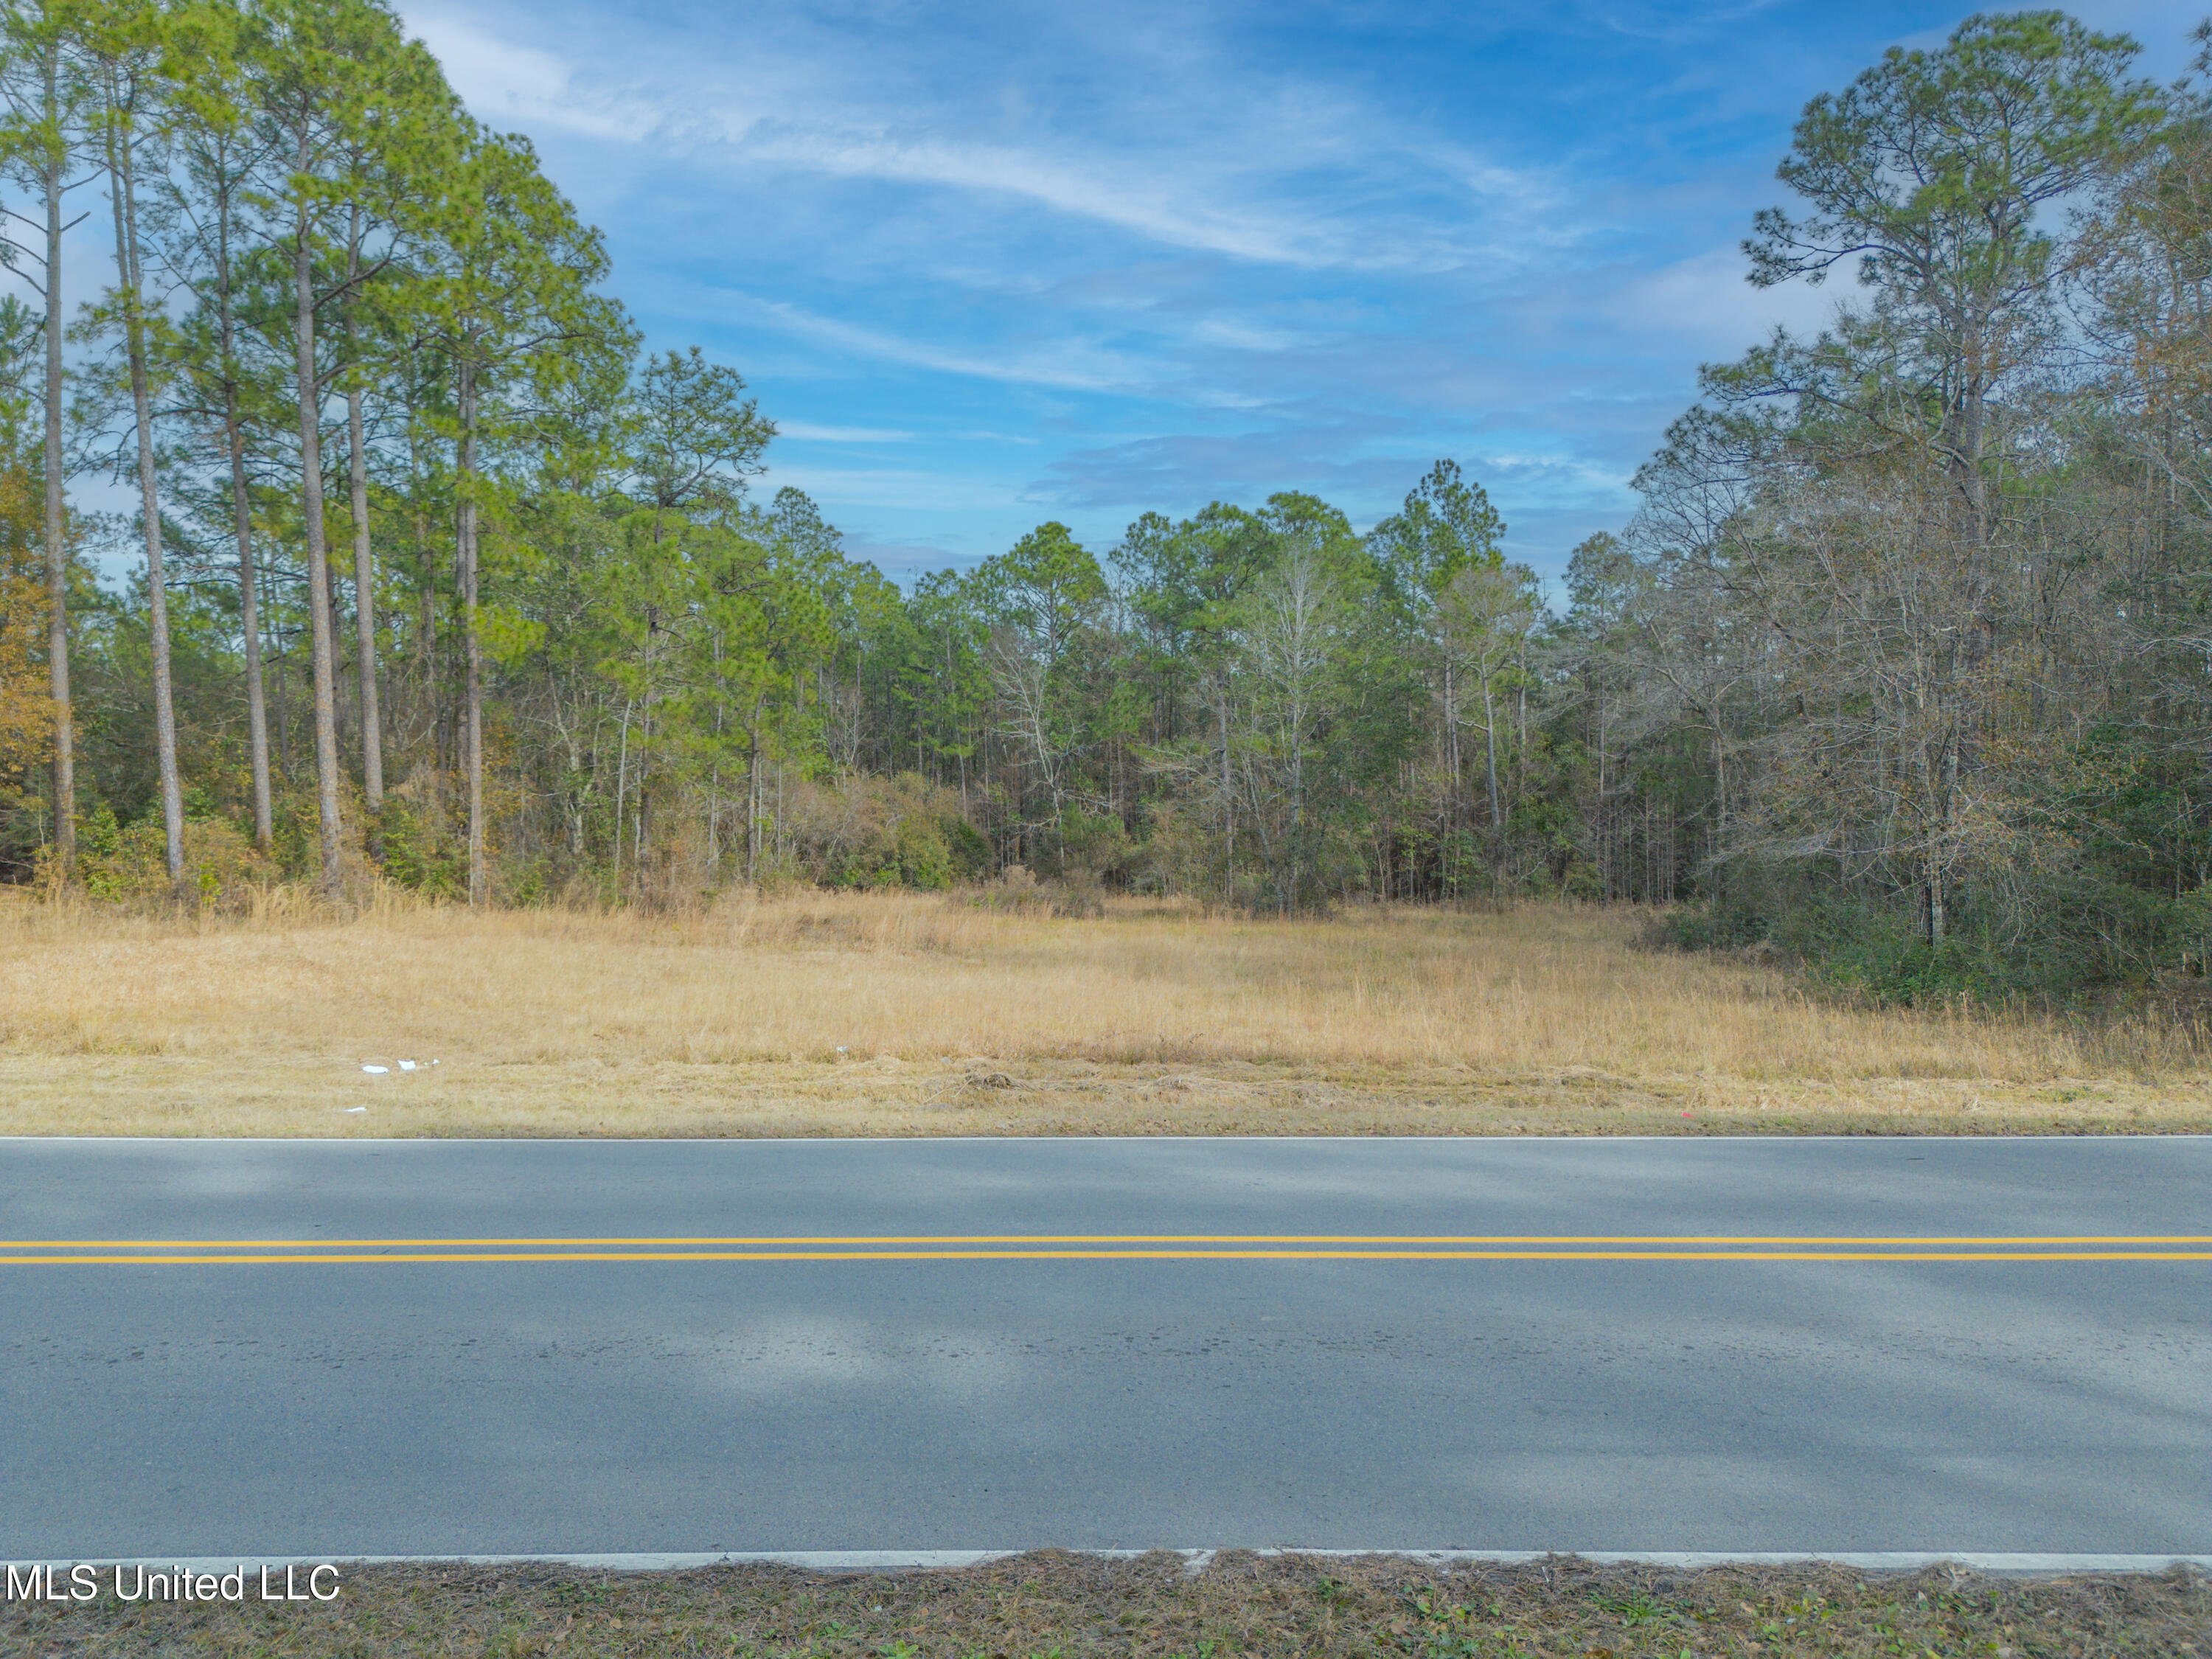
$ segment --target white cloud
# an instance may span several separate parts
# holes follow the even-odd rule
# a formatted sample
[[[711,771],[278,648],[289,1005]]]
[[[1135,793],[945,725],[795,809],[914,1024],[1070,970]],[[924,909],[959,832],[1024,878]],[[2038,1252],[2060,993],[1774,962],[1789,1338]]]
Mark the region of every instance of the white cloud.
[[[1277,352],[1310,343],[1310,337],[1286,329],[1270,327],[1246,318],[1233,315],[1203,318],[1190,329],[1189,337],[1194,343],[1250,352]]]
[[[1170,117],[1160,96],[1112,115],[1118,142],[1057,131],[1033,111],[1015,143],[962,135],[974,116],[964,102],[920,96],[885,109],[879,97],[826,83],[814,64],[756,60],[741,88],[687,63],[627,64],[620,45],[588,67],[508,40],[474,20],[416,9],[407,22],[441,58],[456,89],[479,116],[652,148],[663,155],[1007,197],[1179,249],[1291,267],[1428,270],[1522,263],[1534,248],[1572,236],[1540,212],[1558,193],[1544,175],[1400,132],[1378,112],[1298,88],[1212,100]],[[1463,211],[1436,213],[1434,199],[1393,208],[1395,198],[1462,197]]]
[[[1130,390],[1158,379],[1157,372],[1119,354],[1079,341],[1060,341],[1051,346],[997,359],[921,343],[878,330],[815,314],[789,302],[772,301],[728,289],[724,295],[779,325],[848,353],[928,369],[993,380],[1087,391]]]
[[[1609,303],[1615,319],[1631,327],[1659,330],[1692,336],[1702,347],[1736,352],[1752,345],[1778,324],[1801,334],[1815,333],[1831,320],[1838,296],[1850,287],[1848,270],[1819,289],[1798,281],[1761,290],[1746,281],[1747,263],[1739,247],[1729,245],[1678,261],[1627,283]]]
[[[851,444],[902,443],[913,441],[917,434],[909,431],[872,428],[823,425],[802,421],[781,419],[776,422],[780,439]]]
[[[803,483],[846,528],[900,549],[933,533],[981,550],[1030,501],[1191,506],[1217,494],[1303,482],[1360,510],[1395,501],[1413,453],[1456,453],[1492,475],[1519,538],[1566,536],[1618,511],[1623,477],[1694,387],[1698,360],[1733,356],[1779,323],[1816,330],[1846,284],[1752,289],[1733,239],[1775,191],[1766,173],[1804,96],[1848,78],[1829,42],[1792,22],[1684,23],[1652,0],[1588,0],[1565,25],[1526,19],[1530,50],[1494,51],[1459,27],[1393,22],[1435,47],[1402,52],[1341,15],[1287,31],[1248,0],[1133,0],[1121,8],[828,6],[773,0],[739,13],[668,0],[409,0],[413,23],[480,116],[542,136],[550,167],[612,234],[623,295],[656,340],[693,339],[744,365],[769,411],[794,402],[816,419],[785,422],[774,480]],[[1119,427],[1188,435],[1117,440]]]
[[[495,125],[512,122],[554,126],[588,137],[635,143],[645,139],[659,122],[651,111],[630,100],[586,97],[571,67],[549,52],[505,40],[460,18],[418,13],[406,19],[408,27],[438,57],[450,82],[475,114]]]
[[[915,510],[963,512],[1000,509],[1017,499],[1018,488],[986,479],[915,469],[818,467],[771,465],[757,487],[765,494],[786,486],[796,487],[819,501],[870,507],[891,507]]]
[[[927,138],[909,139],[849,129],[768,127],[755,123],[726,132],[726,142],[744,159],[849,178],[869,178],[1015,196],[1066,215],[1126,229],[1167,246],[1273,264],[1360,265],[1407,263],[1410,249],[1388,246],[1365,256],[1354,253],[1344,228],[1235,203],[1218,176],[1194,191],[1188,178],[1146,162],[1103,166],[1066,161],[1025,148]]]

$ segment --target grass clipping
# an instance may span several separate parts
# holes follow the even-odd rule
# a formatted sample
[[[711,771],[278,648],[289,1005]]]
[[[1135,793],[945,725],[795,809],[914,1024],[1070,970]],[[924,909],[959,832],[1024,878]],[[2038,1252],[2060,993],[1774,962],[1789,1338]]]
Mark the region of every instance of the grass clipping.
[[[343,921],[272,904],[247,917],[157,918],[21,899],[0,908],[0,1132],[184,1135],[680,1135],[2198,1131],[2212,1122],[2212,1075],[2191,1034],[2148,1024],[2092,1029],[2045,1018],[1851,1008],[1812,997],[1774,968],[1635,949],[1632,912],[1533,906],[1499,914],[1370,906],[1325,920],[1263,921],[1121,900],[1098,916],[1067,919],[951,896],[806,893],[732,899],[696,915],[467,910],[384,897]]]
[[[373,1567],[348,1570],[337,1600],[316,1606],[124,1604],[107,1594],[83,1605],[0,1604],[0,1650],[81,1656],[258,1654],[372,1659],[429,1653],[494,1656],[868,1656],[870,1659],[1224,1658],[1227,1656],[1572,1656],[1576,1659],[1718,1656],[1990,1655],[1998,1659],[2095,1659],[2103,1655],[2195,1656],[2212,1644],[2212,1595],[2200,1574],[2015,1580],[1943,1569],[1873,1577],[1832,1566],[1722,1567],[1688,1571],[1596,1566],[1571,1557],[1517,1566],[1437,1567],[1395,1558],[1324,1559],[1224,1553],[1194,1577],[1168,1552],[1120,1561],[1047,1551],[965,1570],[835,1577],[754,1564],[664,1574],[624,1574],[551,1567]]]

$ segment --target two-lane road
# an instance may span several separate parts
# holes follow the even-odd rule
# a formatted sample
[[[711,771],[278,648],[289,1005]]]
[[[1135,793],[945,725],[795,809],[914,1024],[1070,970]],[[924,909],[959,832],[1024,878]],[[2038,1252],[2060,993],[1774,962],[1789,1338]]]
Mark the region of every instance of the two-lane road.
[[[1085,1140],[604,1143],[0,1141],[0,1558],[1149,1546],[2212,1553],[2212,1139],[2209,1139]]]

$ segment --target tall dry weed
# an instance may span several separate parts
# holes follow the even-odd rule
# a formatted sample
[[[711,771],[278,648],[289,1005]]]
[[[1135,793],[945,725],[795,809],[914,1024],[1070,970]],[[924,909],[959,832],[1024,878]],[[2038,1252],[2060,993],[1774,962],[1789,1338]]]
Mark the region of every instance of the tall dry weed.
[[[975,1055],[1109,1063],[1276,1063],[1350,1068],[1755,1079],[2048,1079],[2119,1070],[2143,1077],[2195,1073],[2201,1057],[2186,1032],[2144,1022],[2095,1030],[2055,1018],[1853,1009],[1818,1000],[1771,967],[1632,949],[1633,918],[1605,910],[1533,906],[1491,915],[1366,907],[1331,920],[1253,920],[1151,902],[1111,901],[1089,920],[911,892],[736,894],[696,908],[653,913],[580,906],[478,913],[379,888],[343,915],[323,908],[308,889],[269,887],[243,915],[128,914],[71,902],[0,904],[0,1045],[13,1052],[307,1056],[405,1043],[491,1063],[792,1061]]]

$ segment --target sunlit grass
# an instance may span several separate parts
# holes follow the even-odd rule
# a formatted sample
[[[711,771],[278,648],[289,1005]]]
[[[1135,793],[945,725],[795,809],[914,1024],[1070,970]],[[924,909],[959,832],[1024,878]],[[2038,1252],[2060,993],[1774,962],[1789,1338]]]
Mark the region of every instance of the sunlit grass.
[[[735,900],[685,916],[555,910],[477,913],[386,897],[348,921],[324,919],[280,896],[250,918],[167,920],[25,902],[0,912],[0,1068],[14,1127],[289,1133],[331,1128],[325,1101],[285,1103],[307,1077],[358,1086],[361,1063],[440,1060],[434,1083],[413,1076],[376,1099],[412,1128],[757,1132],[795,1124],[732,1121],[726,1101],[805,1094],[849,1130],[974,1129],[977,1113],[1047,1127],[1127,1129],[1132,1089],[1152,1102],[1182,1095],[1176,1127],[1321,1128],[1356,1103],[1345,1127],[1383,1127],[1373,1110],[1393,1099],[1433,1127],[1552,1127],[1560,1105],[1609,1107],[1648,1128],[1661,1107],[1698,1112],[1843,1112],[1978,1097],[1996,1115],[2133,1110],[2156,1096],[2159,1121],[2203,1112],[2204,1069],[2185,1042],[2150,1026],[2092,1033],[2059,1020],[1856,1009],[1809,997],[1771,967],[1634,949],[1635,916],[1620,911],[1529,907],[1499,915],[1378,907],[1311,921],[1262,921],[1126,901],[1087,921],[994,910],[957,896],[811,893]],[[503,1097],[532,1077],[565,1104],[518,1119]],[[1290,1082],[1346,1097],[1282,1115]],[[63,1097],[74,1074],[88,1104],[70,1112]]]

